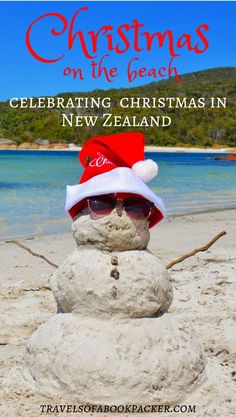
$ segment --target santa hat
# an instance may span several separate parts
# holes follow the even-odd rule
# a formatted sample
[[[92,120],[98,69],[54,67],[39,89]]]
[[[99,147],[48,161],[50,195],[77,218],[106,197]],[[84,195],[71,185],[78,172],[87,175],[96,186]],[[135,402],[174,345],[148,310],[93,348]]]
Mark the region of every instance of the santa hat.
[[[141,195],[148,200],[154,203],[154,207],[150,221],[149,227],[153,226],[165,217],[165,208],[161,198],[156,195],[145,183],[154,178],[158,172],[158,167],[156,163],[150,159],[144,160],[144,149],[145,139],[143,134],[139,132],[128,132],[111,135],[96,137],[89,140],[83,147],[79,154],[79,158],[84,170],[83,174],[78,185],[71,186],[67,186],[67,190],[65,208],[73,219],[79,211],[82,201],[90,196],[117,193],[128,193]]]

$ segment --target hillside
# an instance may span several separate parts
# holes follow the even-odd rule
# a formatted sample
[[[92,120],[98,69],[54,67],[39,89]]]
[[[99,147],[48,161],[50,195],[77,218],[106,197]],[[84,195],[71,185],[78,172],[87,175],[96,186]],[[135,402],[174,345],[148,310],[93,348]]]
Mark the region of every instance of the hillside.
[[[173,79],[152,83],[141,87],[126,89],[112,89],[108,91],[97,90],[89,93],[59,93],[58,96],[66,98],[73,97],[111,97],[112,109],[81,109],[77,110],[65,109],[11,109],[8,102],[0,102],[0,137],[15,140],[19,143],[26,142],[33,142],[39,138],[47,139],[51,142],[63,142],[81,144],[91,136],[113,133],[128,130],[139,130],[145,133],[149,144],[165,146],[184,146],[188,145],[199,146],[236,146],[236,67],[222,67],[182,75],[183,83],[179,84]],[[187,99],[204,97],[208,104],[211,97],[227,97],[227,107],[219,109],[206,107],[202,108],[167,108],[123,109],[117,106],[121,97],[187,97]],[[173,119],[170,127],[148,127],[144,128],[102,127],[101,113],[112,112],[114,114],[123,116],[136,115],[140,118],[144,116],[167,115]],[[93,114],[99,116],[98,121],[95,127],[61,127],[61,113],[72,113],[83,115]]]

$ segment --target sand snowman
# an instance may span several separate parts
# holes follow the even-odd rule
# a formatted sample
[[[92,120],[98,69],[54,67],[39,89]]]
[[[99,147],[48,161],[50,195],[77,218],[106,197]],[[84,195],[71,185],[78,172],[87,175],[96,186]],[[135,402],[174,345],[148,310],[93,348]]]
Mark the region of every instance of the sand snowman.
[[[56,271],[52,280],[52,288],[58,307],[58,313],[38,329],[28,342],[26,362],[28,369],[36,384],[38,392],[48,397],[58,396],[83,403],[96,404],[162,404],[177,403],[182,400],[201,383],[204,375],[204,358],[198,344],[184,332],[168,310],[172,300],[172,288],[167,272],[158,259],[147,250],[149,239],[149,229],[164,217],[165,209],[162,202],[145,183],[158,173],[154,161],[144,160],[144,136],[140,133],[124,133],[90,139],[80,153],[80,159],[85,171],[79,184],[67,188],[66,208],[74,219],[72,228],[77,247]]]

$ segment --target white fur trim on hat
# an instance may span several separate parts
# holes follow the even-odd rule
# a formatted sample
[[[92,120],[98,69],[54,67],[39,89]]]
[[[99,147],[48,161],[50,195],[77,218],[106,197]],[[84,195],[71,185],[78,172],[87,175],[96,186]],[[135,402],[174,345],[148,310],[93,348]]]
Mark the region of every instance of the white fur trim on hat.
[[[154,203],[156,207],[162,214],[164,218],[166,214],[165,207],[161,199],[136,175],[132,169],[125,167],[120,167],[93,177],[89,180],[83,183],[72,186],[67,186],[65,209],[68,211],[77,203],[90,196],[99,195],[122,192],[125,193],[132,193],[141,195],[148,200]]]
[[[150,181],[157,176],[158,172],[158,166],[153,160],[149,159],[145,160],[136,162],[132,167],[132,169],[141,180],[145,183],[149,182]]]

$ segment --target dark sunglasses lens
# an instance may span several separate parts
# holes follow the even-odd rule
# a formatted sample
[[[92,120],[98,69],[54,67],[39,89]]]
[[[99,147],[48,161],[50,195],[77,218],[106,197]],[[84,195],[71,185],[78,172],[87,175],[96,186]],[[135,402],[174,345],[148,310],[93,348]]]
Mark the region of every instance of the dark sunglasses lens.
[[[95,214],[101,216],[105,216],[111,213],[113,209],[114,209],[116,204],[116,200],[111,197],[107,196],[94,196],[96,197],[92,197],[88,198],[88,204],[91,211]]]
[[[126,212],[132,219],[139,220],[143,220],[148,218],[150,214],[152,207],[152,203],[144,199],[134,198],[125,199],[123,205]]]

